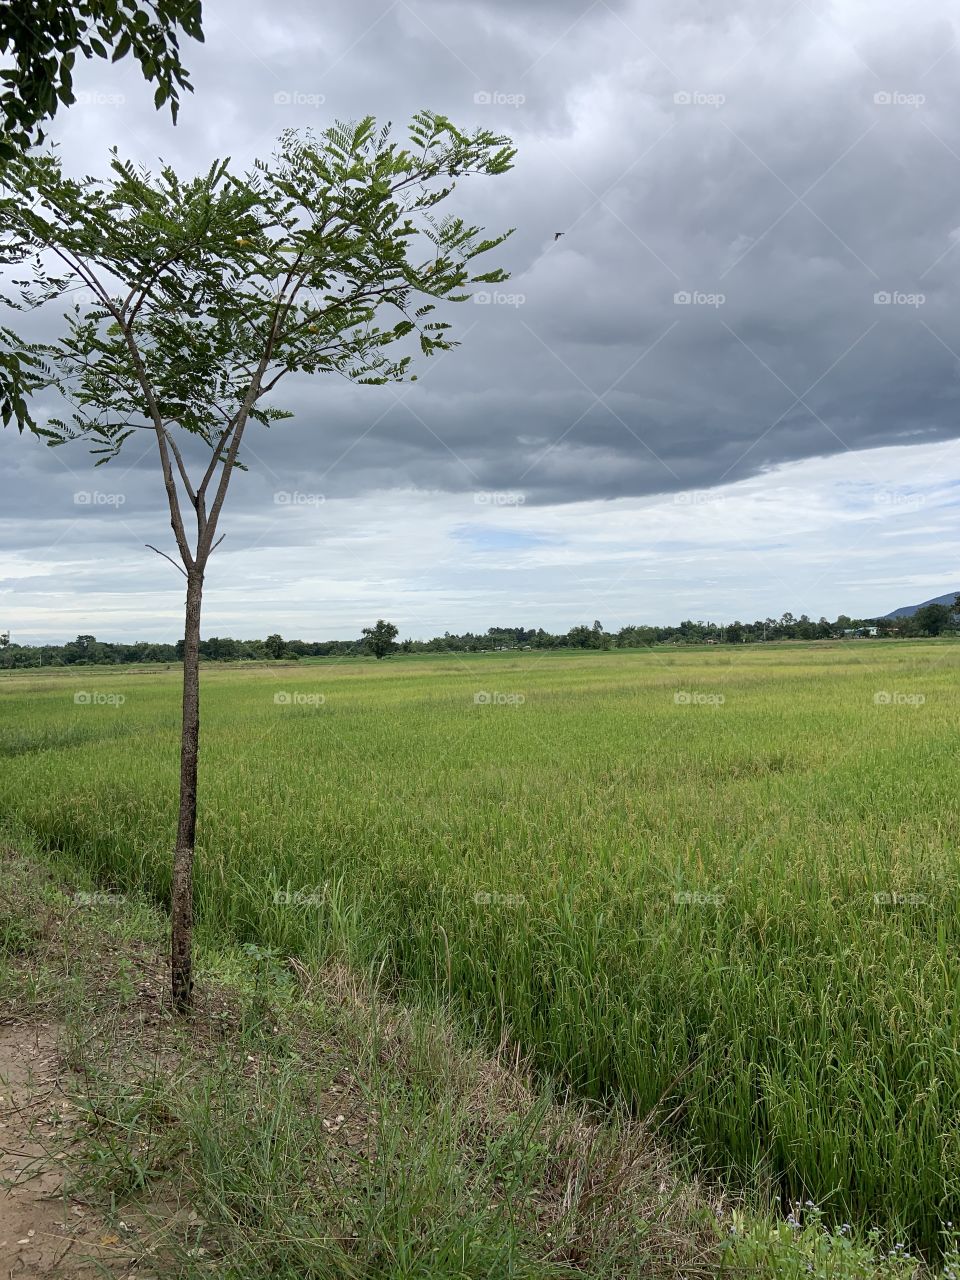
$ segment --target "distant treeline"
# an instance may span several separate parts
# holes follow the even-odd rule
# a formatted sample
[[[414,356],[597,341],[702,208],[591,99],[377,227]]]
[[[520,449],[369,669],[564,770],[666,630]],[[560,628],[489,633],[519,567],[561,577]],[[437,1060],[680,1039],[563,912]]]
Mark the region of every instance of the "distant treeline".
[[[737,644],[789,640],[820,640],[878,635],[917,636],[937,635],[957,627],[957,616],[946,606],[930,604],[909,619],[855,619],[842,615],[833,621],[783,613],[782,617],[723,625],[711,622],[686,620],[675,626],[628,625],[614,632],[606,629],[599,620],[561,634],[521,627],[493,627],[484,633],[445,634],[426,641],[406,639],[393,646],[398,653],[486,652],[531,649],[567,649],[600,650],[667,644]],[[0,668],[128,663],[172,663],[182,659],[182,643],[115,643],[99,641],[92,635],[81,635],[64,645],[19,645],[0,632]],[[367,639],[315,641],[286,639],[275,633],[263,640],[243,640],[213,636],[201,642],[201,657],[209,661],[278,660],[333,656],[363,656],[370,653]]]

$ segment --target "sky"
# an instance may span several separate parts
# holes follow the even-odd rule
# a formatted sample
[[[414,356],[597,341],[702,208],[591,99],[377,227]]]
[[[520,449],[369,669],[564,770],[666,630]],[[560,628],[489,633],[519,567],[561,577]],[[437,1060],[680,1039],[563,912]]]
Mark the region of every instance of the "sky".
[[[516,228],[496,257],[512,278],[449,310],[459,348],[423,363],[416,384],[368,388],[333,379],[293,378],[277,402],[295,418],[249,436],[248,471],[235,477],[206,585],[204,634],[347,639],[381,616],[413,638],[510,624],[559,631],[598,618],[606,628],[704,618],[725,622],[782,614],[874,616],[960,587],[960,10],[942,0],[594,0],[354,0],[348,7],[307,0],[204,0],[205,43],[183,42],[193,86],[174,128],[132,64],[84,63],[75,80],[79,100],[51,128],[69,172],[105,174],[111,145],[136,162],[168,161],[186,176],[228,154],[240,170],[272,151],[279,133],[374,115],[400,129],[422,107],[512,136],[519,153],[509,175],[461,184],[450,206],[492,231]],[[144,544],[175,553],[155,456],[133,438],[116,461],[95,470],[82,444],[51,450],[10,430],[0,432],[0,627],[19,641],[173,639],[182,632],[183,578]],[[31,323],[58,332],[57,314]]]

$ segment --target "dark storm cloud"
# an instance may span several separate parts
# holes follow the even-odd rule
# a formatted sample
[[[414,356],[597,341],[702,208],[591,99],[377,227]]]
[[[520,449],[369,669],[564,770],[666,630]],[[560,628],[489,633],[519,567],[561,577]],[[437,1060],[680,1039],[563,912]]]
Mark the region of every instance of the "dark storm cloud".
[[[207,2],[207,45],[188,50],[197,93],[185,103],[177,131],[154,113],[135,73],[95,65],[85,70],[94,102],[72,109],[59,130],[71,169],[102,170],[109,142],[141,161],[163,155],[189,171],[228,151],[244,166],[287,126],[322,128],[332,119],[371,112],[399,123],[422,105],[511,133],[520,148],[516,170],[505,179],[463,184],[460,203],[487,226],[518,228],[500,254],[513,279],[451,313],[464,346],[426,365],[416,386],[379,389],[293,380],[278,398],[297,419],[251,436],[250,472],[234,493],[237,510],[253,511],[285,491],[356,497],[381,487],[521,492],[533,504],[710,487],[801,457],[957,436],[960,338],[960,63],[952,8],[813,3],[467,3],[431,0],[355,4],[341,11],[299,0]],[[61,505],[94,476],[76,450],[59,462],[4,434],[3,510],[21,515],[30,485],[49,484]],[[127,509],[162,516],[149,448],[131,440],[126,459],[94,473],[98,488],[123,487]],[[126,97],[122,105],[103,104],[111,90]]]

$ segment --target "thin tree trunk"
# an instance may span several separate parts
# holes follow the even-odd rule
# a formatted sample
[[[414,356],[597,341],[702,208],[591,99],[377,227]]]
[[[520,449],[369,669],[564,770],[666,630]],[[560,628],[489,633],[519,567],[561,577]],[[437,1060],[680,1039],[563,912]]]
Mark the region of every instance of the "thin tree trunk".
[[[193,869],[197,810],[197,786],[199,739],[199,650],[203,571],[195,567],[188,571],[184,637],[180,788],[178,825],[173,864],[171,911],[171,961],[173,1006],[179,1012],[188,1011],[192,998]]]

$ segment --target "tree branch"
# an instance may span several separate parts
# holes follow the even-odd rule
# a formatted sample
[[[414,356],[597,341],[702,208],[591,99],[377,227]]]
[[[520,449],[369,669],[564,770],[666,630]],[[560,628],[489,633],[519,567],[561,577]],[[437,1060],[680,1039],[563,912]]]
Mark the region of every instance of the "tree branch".
[[[193,489],[180,452],[175,440],[165,426],[164,433],[172,451],[185,487],[188,495],[193,506],[197,508],[197,495]]]
[[[186,571],[182,566],[177,564],[170,556],[150,544],[144,544],[148,549],[152,550],[162,557],[166,559],[185,577],[187,577]]]
[[[157,437],[164,482],[173,529],[181,556],[186,567],[192,568],[194,562],[186,536],[167,445],[168,439],[153,389],[131,328],[95,273],[80,260],[62,250],[48,238],[44,242],[71,270],[75,271],[98,295],[119,326],[132,359],[137,379],[146,398]]]

